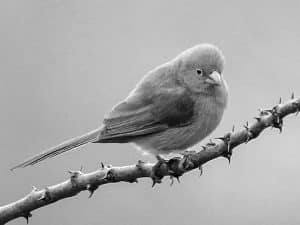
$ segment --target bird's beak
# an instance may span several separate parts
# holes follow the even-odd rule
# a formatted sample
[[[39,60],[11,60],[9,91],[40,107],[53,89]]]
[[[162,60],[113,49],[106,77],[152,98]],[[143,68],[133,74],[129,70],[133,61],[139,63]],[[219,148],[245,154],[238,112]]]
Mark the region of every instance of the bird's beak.
[[[209,75],[208,76],[206,80],[204,81],[207,83],[216,85],[220,84],[221,80],[221,76],[220,73],[219,73],[216,71],[215,71]]]

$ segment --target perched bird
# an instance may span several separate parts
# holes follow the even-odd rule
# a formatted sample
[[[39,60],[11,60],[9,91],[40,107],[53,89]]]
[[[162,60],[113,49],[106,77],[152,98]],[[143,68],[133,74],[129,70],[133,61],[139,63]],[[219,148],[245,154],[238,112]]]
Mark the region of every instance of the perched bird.
[[[220,122],[227,104],[228,98],[228,89],[222,73],[224,66],[224,56],[218,48],[210,44],[200,44],[184,51],[173,59],[166,63],[161,65],[147,73],[132,91],[127,98],[115,106],[106,117],[99,128],[81,136],[68,140],[37,155],[14,167],[12,169],[33,165],[48,158],[50,158],[88,143],[134,143],[141,150],[157,155],[162,155],[170,153],[183,151],[199,142],[212,132]]]

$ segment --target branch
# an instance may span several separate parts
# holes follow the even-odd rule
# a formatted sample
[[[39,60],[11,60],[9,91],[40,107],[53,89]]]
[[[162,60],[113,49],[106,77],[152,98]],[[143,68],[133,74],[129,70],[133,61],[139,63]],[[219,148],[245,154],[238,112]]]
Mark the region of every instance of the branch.
[[[102,163],[100,169],[90,173],[83,173],[82,170],[78,171],[69,171],[70,175],[69,179],[63,182],[40,190],[34,187],[30,193],[21,199],[4,206],[0,207],[0,225],[19,217],[24,217],[27,221],[32,216],[31,212],[36,209],[53,203],[62,199],[74,196],[80,192],[86,190],[90,192],[90,198],[96,189],[101,185],[123,181],[133,183],[138,182],[138,178],[148,177],[152,179],[153,186],[157,183],[161,183],[163,177],[170,176],[173,183],[173,178],[178,178],[185,173],[194,169],[198,168],[202,171],[202,165],[209,161],[222,156],[230,160],[233,148],[243,143],[247,143],[253,139],[257,138],[262,131],[268,127],[273,127],[278,128],[281,133],[283,122],[283,118],[289,114],[298,113],[300,110],[300,98],[295,99],[293,93],[290,101],[283,103],[281,102],[271,109],[260,110],[259,115],[255,118],[255,122],[249,126],[248,121],[240,131],[235,132],[233,127],[231,132],[226,133],[223,137],[218,138],[217,144],[211,141],[201,148],[203,149],[199,152],[191,151],[184,152],[182,157],[176,157],[166,160],[158,157],[158,162],[155,164],[139,161],[134,165],[119,167],[106,166]]]

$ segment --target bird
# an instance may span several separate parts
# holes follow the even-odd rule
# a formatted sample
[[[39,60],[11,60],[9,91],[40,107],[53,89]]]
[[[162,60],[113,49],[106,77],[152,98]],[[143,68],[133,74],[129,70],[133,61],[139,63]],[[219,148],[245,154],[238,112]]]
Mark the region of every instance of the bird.
[[[158,66],[144,75],[127,97],[112,108],[110,112],[105,116],[102,123],[98,128],[78,137],[73,138],[62,143],[34,156],[15,166],[11,169],[22,168],[36,164],[44,160],[61,154],[89,143],[132,143],[140,150],[158,157],[172,153],[180,153],[197,144],[211,133],[220,123],[228,103],[228,87],[223,74],[225,61],[224,56],[220,49],[212,44],[202,43],[185,50],[169,61]]]

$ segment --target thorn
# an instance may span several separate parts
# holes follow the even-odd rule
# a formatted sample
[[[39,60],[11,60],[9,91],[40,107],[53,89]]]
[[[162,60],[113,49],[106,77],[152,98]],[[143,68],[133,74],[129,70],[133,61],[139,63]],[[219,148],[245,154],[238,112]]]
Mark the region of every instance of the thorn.
[[[200,176],[202,176],[203,172],[203,168],[201,164],[198,168],[199,168],[200,172]]]
[[[179,176],[176,176],[170,175],[171,182],[170,185],[171,187],[174,183],[174,179],[175,177],[177,181],[180,185],[180,181]]]
[[[260,116],[267,115],[270,113],[272,113],[272,110],[270,109],[260,109],[262,108],[258,109],[260,114]]]
[[[104,163],[102,161],[100,164],[101,166],[102,171],[105,167]]]
[[[232,133],[234,133],[235,129],[235,125],[233,125],[232,129]]]
[[[247,138],[245,142],[245,144],[249,144],[248,143],[250,140],[250,135],[247,134]]]
[[[29,222],[29,218],[32,217],[32,214],[29,212],[25,213],[23,216],[26,220],[27,225]]]
[[[248,130],[249,130],[249,125],[248,120],[244,126],[245,129]]]
[[[174,177],[172,176],[170,176],[170,180],[171,180],[170,186],[172,186],[174,182]]]
[[[164,163],[167,161],[160,155],[156,155],[156,160],[157,158],[158,162]]]
[[[83,170],[83,165],[81,165],[80,170],[81,173]]]
[[[291,98],[293,101],[294,97],[294,92],[292,92]]]
[[[91,198],[93,196],[94,192],[94,190],[89,190],[89,194],[88,198]]]
[[[280,96],[279,100],[279,104],[283,103],[282,102],[282,98]]]
[[[39,191],[37,190],[39,189],[34,186],[32,186],[32,192],[34,192]]]
[[[142,169],[142,166],[146,163],[141,160],[138,160],[137,165],[136,163],[136,167],[140,170]]]
[[[157,184],[163,183],[162,182],[162,180],[160,178],[156,177],[151,177],[152,181],[152,188]]]
[[[85,189],[89,191],[89,195],[88,198],[91,198],[93,195],[95,191],[98,187],[99,186],[89,184],[85,187],[87,188]]]
[[[83,174],[81,171],[75,171],[69,170],[68,173],[70,174],[70,178],[73,179],[78,177]]]
[[[88,198],[91,198],[94,192],[94,190],[92,190],[91,186],[89,183],[86,187],[86,188],[89,192],[89,194]]]
[[[231,162],[231,154],[226,154],[224,157],[228,160],[229,166]]]
[[[258,121],[258,122],[262,120],[261,119],[260,117],[254,117],[254,119]]]

